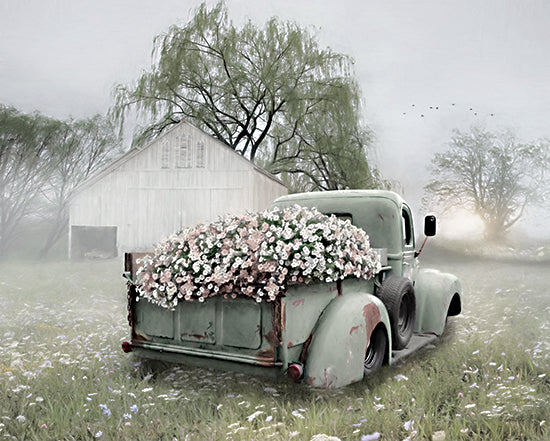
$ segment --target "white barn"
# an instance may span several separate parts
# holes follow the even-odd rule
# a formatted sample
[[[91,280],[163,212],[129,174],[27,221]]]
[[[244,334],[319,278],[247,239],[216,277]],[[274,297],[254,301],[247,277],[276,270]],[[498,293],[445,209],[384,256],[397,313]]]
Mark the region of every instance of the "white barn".
[[[266,209],[274,198],[287,193],[287,188],[280,180],[254,164],[219,141],[186,122],[182,122],[168,130],[163,135],[142,148],[134,148],[83,183],[77,190],[70,203],[69,235],[69,254],[71,258],[90,256],[114,256],[126,251],[152,250],[155,243],[183,227],[215,220],[226,213],[239,214]]]

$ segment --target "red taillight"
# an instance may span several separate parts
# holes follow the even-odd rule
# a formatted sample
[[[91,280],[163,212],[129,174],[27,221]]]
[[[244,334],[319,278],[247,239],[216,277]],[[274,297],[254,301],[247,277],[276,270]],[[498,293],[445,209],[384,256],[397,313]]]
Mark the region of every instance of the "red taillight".
[[[130,342],[126,341],[125,340],[122,344],[122,348],[123,352],[128,353],[130,353],[132,350],[132,346]]]
[[[291,363],[288,367],[287,372],[288,377],[295,381],[299,381],[302,378],[304,369],[303,370],[303,366],[301,363],[293,362],[295,363]]]

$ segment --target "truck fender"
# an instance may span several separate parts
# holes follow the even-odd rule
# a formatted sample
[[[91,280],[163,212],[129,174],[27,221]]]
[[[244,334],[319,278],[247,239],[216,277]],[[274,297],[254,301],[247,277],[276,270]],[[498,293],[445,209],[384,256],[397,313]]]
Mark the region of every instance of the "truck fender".
[[[460,313],[462,302],[462,291],[460,283],[457,277],[448,273],[444,273],[434,269],[420,269],[415,280],[415,287],[417,307],[416,315],[417,319],[416,324],[415,331],[423,333],[433,333],[440,336],[443,333],[448,315],[456,315]]]
[[[325,309],[319,318],[312,332],[312,339],[306,355],[304,370],[304,378],[305,382],[315,387],[330,388],[337,388],[362,379],[364,374],[364,360],[370,337],[374,329],[381,324],[385,327],[386,334],[391,329],[388,314],[382,302],[373,295],[361,292],[348,292],[333,299]],[[388,346],[386,350],[387,363],[391,363],[391,336],[387,334]]]

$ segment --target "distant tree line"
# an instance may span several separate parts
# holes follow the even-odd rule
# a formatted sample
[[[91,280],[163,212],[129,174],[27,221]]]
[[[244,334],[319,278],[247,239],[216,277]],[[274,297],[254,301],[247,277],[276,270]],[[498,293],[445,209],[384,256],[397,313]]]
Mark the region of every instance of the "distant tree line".
[[[76,187],[100,167],[120,152],[120,141],[112,124],[104,117],[97,115],[89,118],[78,120],[70,119],[62,121],[45,116],[39,113],[25,114],[12,107],[0,105],[0,256],[6,254],[21,231],[21,224],[26,221],[43,223],[46,233],[43,241],[36,249],[36,256],[46,256],[53,246],[66,231],[68,226],[68,202]]]

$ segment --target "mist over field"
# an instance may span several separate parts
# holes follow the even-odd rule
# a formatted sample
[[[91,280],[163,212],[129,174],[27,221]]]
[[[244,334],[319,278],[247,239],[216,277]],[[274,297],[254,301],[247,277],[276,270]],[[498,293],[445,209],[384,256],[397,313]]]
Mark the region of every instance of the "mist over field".
[[[122,255],[111,259],[67,260],[68,238],[65,233],[44,259],[37,257],[51,225],[47,222],[34,222],[44,213],[34,212],[16,229],[17,237],[7,254],[0,259],[0,440],[245,440],[260,439],[320,441],[369,440],[502,440],[541,441],[550,439],[550,217],[547,199],[527,208],[520,222],[498,240],[487,241],[482,219],[463,209],[449,211],[423,203],[431,159],[448,148],[453,131],[484,127],[493,132],[511,131],[524,143],[550,139],[550,60],[550,3],[543,0],[436,1],[410,2],[404,0],[320,2],[227,0],[231,19],[262,24],[273,15],[314,29],[322,44],[351,56],[364,101],[361,118],[372,132],[371,162],[409,202],[414,214],[417,250],[423,241],[422,224],[425,213],[438,216],[438,234],[429,239],[420,257],[421,265],[458,275],[463,287],[463,311],[450,319],[441,341],[368,379],[335,391],[316,390],[303,385],[211,369],[150,362],[122,352],[121,343],[129,338],[126,289]],[[0,103],[30,115],[35,111],[56,119],[82,118],[105,113],[112,104],[113,86],[116,82],[130,83],[149,67],[153,39],[173,24],[187,22],[200,1],[97,1],[92,4],[71,0],[51,2],[0,0]],[[129,136],[124,138],[124,149],[130,148]]]

